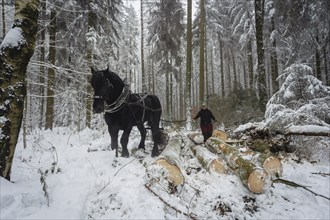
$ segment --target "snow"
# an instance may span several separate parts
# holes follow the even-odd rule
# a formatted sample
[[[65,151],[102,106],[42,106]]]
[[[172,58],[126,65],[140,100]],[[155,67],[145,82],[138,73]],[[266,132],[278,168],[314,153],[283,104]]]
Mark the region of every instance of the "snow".
[[[6,35],[4,39],[1,44],[0,48],[8,47],[15,48],[13,47],[18,47],[21,45],[26,43],[25,39],[22,34],[22,29],[18,27],[13,27],[15,28],[10,29],[8,33]]]
[[[323,126],[311,125],[305,125],[303,126],[292,126],[287,129],[288,132],[297,133],[313,133],[311,132],[320,133],[329,133],[330,135],[330,127]]]
[[[105,127],[100,130],[84,130],[78,133],[74,133],[67,128],[57,128],[52,131],[44,131],[36,130],[27,136],[27,148],[23,149],[23,140],[20,136],[15,155],[12,173],[12,182],[0,178],[1,219],[189,219],[168,206],[144,186],[147,182],[146,169],[156,160],[151,155],[152,143],[149,135],[146,142],[146,151],[137,150],[139,139],[138,131],[134,129],[130,137],[129,149],[131,153],[130,158],[115,157],[114,151],[108,150],[110,139]],[[300,188],[296,188],[280,183],[275,183],[262,194],[253,194],[246,189],[235,175],[210,173],[201,167],[196,158],[192,156],[188,146],[192,144],[185,136],[185,132],[181,131],[180,135],[183,139],[181,162],[184,172],[185,182],[183,186],[178,187],[178,192],[171,194],[167,193],[161,186],[153,188],[161,198],[173,207],[192,214],[198,219],[234,218],[241,219],[251,218],[264,219],[330,219],[330,201]],[[330,180],[329,176],[330,170],[330,163],[310,163],[306,161],[296,162],[294,156],[282,157],[283,169],[283,179],[296,182],[319,194],[330,197]],[[45,178],[45,184],[40,182],[41,173]],[[42,187],[46,187],[47,199]],[[307,126],[305,129],[314,129]]]

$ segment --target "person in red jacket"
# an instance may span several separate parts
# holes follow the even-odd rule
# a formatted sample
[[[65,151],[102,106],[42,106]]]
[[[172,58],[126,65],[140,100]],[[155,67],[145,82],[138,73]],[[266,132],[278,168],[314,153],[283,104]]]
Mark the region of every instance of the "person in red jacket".
[[[206,141],[206,140],[212,136],[213,130],[212,119],[215,123],[216,121],[216,120],[212,112],[207,108],[205,103],[203,103],[201,109],[193,119],[197,119],[200,118],[200,125],[204,139],[204,144]]]

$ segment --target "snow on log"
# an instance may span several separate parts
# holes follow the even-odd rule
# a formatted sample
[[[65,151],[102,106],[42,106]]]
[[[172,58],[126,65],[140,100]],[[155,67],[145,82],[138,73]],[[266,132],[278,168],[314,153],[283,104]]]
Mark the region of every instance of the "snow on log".
[[[201,133],[199,132],[193,132],[195,133],[191,133],[187,134],[187,136],[194,144],[199,145],[199,144],[203,144],[203,137]]]
[[[204,146],[198,145],[194,145],[190,147],[192,151],[198,160],[205,169],[211,172],[215,172],[221,174],[227,173],[227,169],[226,164],[222,161],[220,160],[219,156],[212,153],[206,148]]]
[[[297,135],[314,136],[326,136],[330,137],[330,128],[325,126],[311,125],[305,125],[301,126],[292,126],[288,128],[285,132],[286,135]]]
[[[215,137],[211,137],[206,143],[206,146],[212,151],[216,153],[222,153],[226,160],[227,164],[233,171],[241,180],[244,185],[254,193],[262,193],[265,189],[266,185],[266,181],[268,177],[268,172],[263,168],[258,165],[255,161],[262,162],[260,161],[266,162],[265,161],[269,162],[270,161],[260,156],[256,156],[261,159],[255,159],[256,154],[251,151],[246,151],[248,152],[241,153],[238,148],[234,147]]]
[[[164,179],[175,186],[183,185],[184,181],[184,177],[181,171],[180,166],[180,159],[179,157],[181,148],[182,140],[179,136],[173,136],[169,141],[165,149],[158,158],[152,165],[147,168],[147,176],[149,179],[150,184],[155,181],[161,181],[161,179]]]

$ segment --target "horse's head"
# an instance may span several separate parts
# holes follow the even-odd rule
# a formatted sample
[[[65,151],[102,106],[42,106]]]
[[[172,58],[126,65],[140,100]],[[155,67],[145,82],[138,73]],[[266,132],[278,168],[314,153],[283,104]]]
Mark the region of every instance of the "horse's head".
[[[109,99],[110,94],[112,93],[113,85],[110,81],[110,79],[105,76],[105,74],[110,71],[108,69],[104,70],[94,70],[92,67],[91,70],[92,72],[91,85],[94,91],[94,96],[93,109],[95,113],[101,113],[104,111],[105,107],[105,101]]]
[[[92,67],[91,70],[92,72],[91,85],[94,91],[94,96],[93,109],[95,113],[102,113],[105,109],[105,103],[110,104],[116,100],[120,94],[122,90],[124,84],[118,75],[110,71],[108,67],[106,70],[94,70]]]

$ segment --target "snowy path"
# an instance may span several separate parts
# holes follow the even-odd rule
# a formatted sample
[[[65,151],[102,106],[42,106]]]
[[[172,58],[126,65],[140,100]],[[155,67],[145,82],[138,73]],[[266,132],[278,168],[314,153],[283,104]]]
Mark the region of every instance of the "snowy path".
[[[110,143],[107,132],[86,130],[72,135],[68,129],[56,129],[52,132],[37,132],[28,136],[28,147],[24,150],[21,138],[17,148],[12,175],[12,180],[16,183],[10,183],[1,178],[0,186],[1,190],[1,219],[143,219],[186,218],[165,205],[159,198],[146,189],[145,167],[151,164],[155,160],[150,156],[151,150],[151,142],[147,140],[147,148],[145,152],[138,151],[129,158],[115,158],[115,152],[106,150]],[[190,155],[189,150],[185,149],[182,156],[186,167],[190,167],[192,172],[185,175],[186,183],[181,189],[180,193],[175,196],[167,196],[169,202],[174,206],[184,205],[189,207],[189,211],[200,217],[211,218],[222,218],[294,219],[330,219],[330,201],[321,197],[317,197],[302,188],[295,188],[277,183],[263,194],[259,195],[252,194],[244,187],[236,176],[211,174],[202,169],[194,169],[199,167],[197,160]],[[312,190],[330,198],[330,177],[312,173],[330,173],[330,164],[312,164],[307,162],[297,163],[287,159],[283,161],[284,169],[283,178],[307,186]],[[48,170],[45,180],[49,197],[49,206],[40,182],[40,171],[44,174]],[[131,135],[129,146],[130,151],[140,142],[136,130]],[[98,149],[89,153],[88,149]]]

